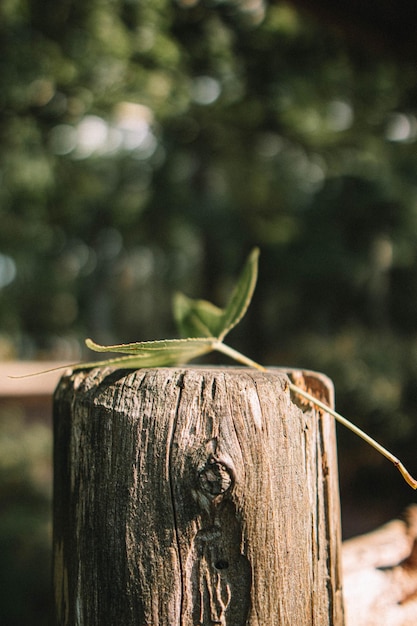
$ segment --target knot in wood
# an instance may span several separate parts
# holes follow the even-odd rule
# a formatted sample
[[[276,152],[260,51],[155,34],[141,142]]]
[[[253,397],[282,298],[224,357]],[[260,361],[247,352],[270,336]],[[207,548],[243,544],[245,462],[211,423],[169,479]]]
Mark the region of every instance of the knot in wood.
[[[233,481],[233,474],[231,469],[223,462],[213,456],[210,456],[205,465],[199,472],[199,481],[201,489],[212,498],[223,494],[230,489]]]

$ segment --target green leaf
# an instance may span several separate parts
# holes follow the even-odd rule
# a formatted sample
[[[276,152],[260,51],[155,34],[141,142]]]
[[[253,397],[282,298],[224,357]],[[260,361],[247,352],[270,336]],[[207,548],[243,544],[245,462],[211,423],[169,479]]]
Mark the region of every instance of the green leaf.
[[[126,356],[111,358],[100,361],[85,362],[66,365],[20,376],[10,376],[10,378],[27,378],[69,368],[76,370],[107,366],[137,369],[146,367],[150,368],[184,364],[188,361],[208,353],[214,350],[217,341],[214,337],[190,339],[166,340],[104,346],[97,344],[90,339],[85,340],[87,347],[97,352],[115,352],[129,354]]]
[[[174,298],[173,305],[174,316],[181,334],[190,337],[199,337],[203,336],[215,337],[221,342],[226,335],[243,317],[251,301],[257,278],[259,250],[255,248],[249,256],[225,309],[220,308],[205,300],[197,300],[189,298],[183,294],[177,293]]]
[[[173,300],[173,312],[180,334],[185,337],[218,337],[222,329],[224,311],[213,304],[205,300],[194,300],[181,293],[176,293]]]
[[[229,301],[223,315],[223,328],[218,338],[222,340],[229,331],[238,324],[245,314],[250,304],[257,281],[258,267],[259,249],[255,247],[250,254],[247,260]]]
[[[197,338],[193,339],[177,339],[171,340],[143,342],[105,346],[100,345],[94,342],[90,339],[85,340],[87,347],[96,352],[114,352],[128,354],[128,357],[121,357],[114,359],[109,359],[98,364],[96,363],[80,364],[76,369],[100,365],[117,365],[134,368],[147,367],[156,367],[173,365],[184,363],[197,357],[211,352],[216,341],[214,338]]]

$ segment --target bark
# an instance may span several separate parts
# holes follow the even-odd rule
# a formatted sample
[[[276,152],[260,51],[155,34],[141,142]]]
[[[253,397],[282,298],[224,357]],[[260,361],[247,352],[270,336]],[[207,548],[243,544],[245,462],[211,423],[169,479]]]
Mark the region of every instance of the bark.
[[[340,519],[334,420],[289,394],[287,374],[323,401],[333,404],[332,384],[323,376],[299,371],[201,368],[163,368],[133,371],[102,369],[71,373],[62,378],[54,398],[54,578],[57,624],[89,626],[139,625],[154,626],[204,626],[217,624],[231,626],[343,626],[340,566]]]

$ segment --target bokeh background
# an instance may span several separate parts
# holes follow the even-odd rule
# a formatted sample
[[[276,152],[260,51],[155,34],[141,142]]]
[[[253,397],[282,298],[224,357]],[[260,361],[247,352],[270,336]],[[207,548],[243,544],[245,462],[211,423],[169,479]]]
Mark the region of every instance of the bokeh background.
[[[261,249],[259,282],[252,305],[242,324],[229,336],[231,345],[264,364],[301,367],[323,371],[334,380],[338,410],[387,446],[417,475],[417,37],[417,11],[413,1],[361,2],[226,0],[2,0],[0,13],[0,356],[2,373],[16,360],[76,361],[87,356],[82,341],[89,335],[102,344],[177,337],[171,314],[171,295],[178,290],[223,304],[249,250],[256,245]],[[5,626],[50,625],[51,457],[52,443],[50,409],[28,408],[22,381],[14,399],[0,402],[0,623]],[[368,530],[400,513],[415,495],[390,464],[352,434],[338,427],[342,511],[344,537]]]

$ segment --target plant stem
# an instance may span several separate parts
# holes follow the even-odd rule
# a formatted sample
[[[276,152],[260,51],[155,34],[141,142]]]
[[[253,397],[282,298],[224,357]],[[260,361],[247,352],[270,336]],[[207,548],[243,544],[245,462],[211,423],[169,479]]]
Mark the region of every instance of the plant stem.
[[[390,452],[358,427],[325,404],[307,392],[290,382],[289,388],[295,393],[303,397],[311,402],[316,406],[333,416],[336,420],[362,439],[370,445],[387,459],[393,463],[395,467],[399,470],[405,480],[413,489],[417,489],[417,480],[413,478],[400,461]]]
[[[330,407],[299,387],[291,382],[288,388],[295,393],[303,397],[319,408],[331,415],[340,423],[362,439],[391,462],[399,471],[405,480],[413,489],[417,490],[417,481],[411,475],[401,462],[390,452],[361,429],[345,418]],[[213,349],[218,351],[243,364],[266,372],[266,368],[220,341],[213,345]]]
[[[213,344],[213,350],[216,350],[228,356],[232,359],[242,364],[262,371],[266,371],[266,368],[234,349],[220,341]]]

